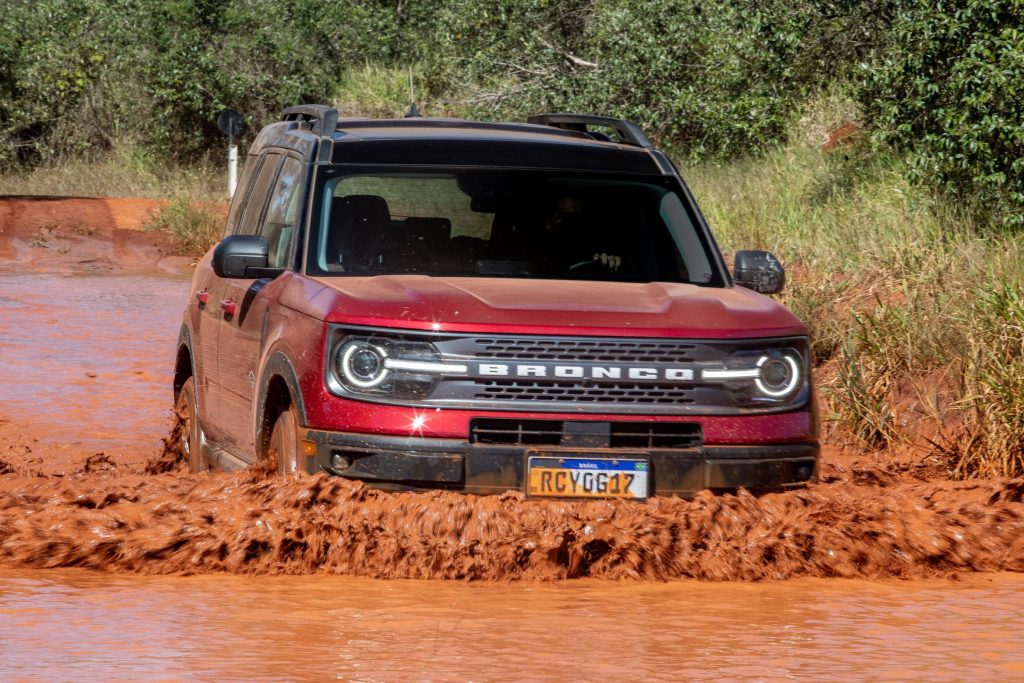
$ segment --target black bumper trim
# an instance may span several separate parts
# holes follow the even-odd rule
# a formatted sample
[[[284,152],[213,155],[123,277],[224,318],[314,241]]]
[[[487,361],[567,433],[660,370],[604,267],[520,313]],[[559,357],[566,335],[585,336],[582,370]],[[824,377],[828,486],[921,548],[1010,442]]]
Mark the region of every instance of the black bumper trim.
[[[323,471],[392,489],[441,488],[487,494],[523,489],[527,447],[471,444],[467,440],[344,433],[308,430],[307,438],[317,444],[317,454],[310,464],[310,471]],[[648,454],[651,463],[652,495],[692,495],[703,489],[778,489],[799,486],[816,479],[820,448],[817,442],[747,446],[715,445],[684,449],[624,449],[632,455],[641,451]],[[554,447],[538,447],[539,451],[558,452]],[[609,450],[601,450],[594,455],[614,455]]]

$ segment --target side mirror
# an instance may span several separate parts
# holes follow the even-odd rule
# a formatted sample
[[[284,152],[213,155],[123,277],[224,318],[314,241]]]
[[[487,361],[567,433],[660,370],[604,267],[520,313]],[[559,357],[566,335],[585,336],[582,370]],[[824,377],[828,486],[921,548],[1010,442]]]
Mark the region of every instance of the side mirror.
[[[268,247],[265,237],[256,235],[231,235],[224,238],[215,248],[212,258],[212,267],[217,276],[225,278],[237,278],[258,277],[257,269],[264,271],[268,268]]]
[[[773,254],[763,251],[736,251],[734,260],[733,277],[737,284],[763,294],[772,294],[780,292],[783,288],[785,283],[785,272],[783,267]]]

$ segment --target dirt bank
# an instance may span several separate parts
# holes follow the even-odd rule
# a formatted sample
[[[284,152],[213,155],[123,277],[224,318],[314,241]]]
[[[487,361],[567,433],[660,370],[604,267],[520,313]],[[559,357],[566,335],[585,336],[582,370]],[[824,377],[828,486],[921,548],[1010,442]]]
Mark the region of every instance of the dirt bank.
[[[168,203],[160,200],[113,198],[79,198],[36,196],[0,196],[0,267],[56,273],[167,272],[182,273],[192,259],[172,255],[172,240],[168,234],[140,230],[154,213]]]
[[[309,475],[286,480],[257,473],[187,475],[158,441],[170,425],[170,370],[187,280],[165,275],[182,265],[163,256],[162,236],[123,229],[123,224],[144,220],[144,205],[133,200],[18,199],[0,202],[0,330],[0,369],[7,379],[0,386],[0,564],[32,567],[83,567],[122,572],[348,573],[378,577],[508,580],[583,577],[650,579],[689,577],[714,580],[816,577],[923,577],[961,571],[1024,571],[1024,480],[955,482],[945,480],[943,463],[914,459],[913,454],[848,454],[826,448],[821,483],[804,490],[760,496],[704,494],[692,501],[657,499],[644,503],[527,501],[518,493],[482,498],[449,493],[389,494],[340,479]]]

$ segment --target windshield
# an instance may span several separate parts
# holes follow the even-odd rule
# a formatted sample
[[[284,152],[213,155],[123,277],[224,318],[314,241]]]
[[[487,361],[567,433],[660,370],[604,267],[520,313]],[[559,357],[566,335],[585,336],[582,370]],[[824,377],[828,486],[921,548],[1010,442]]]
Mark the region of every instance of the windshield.
[[[331,178],[324,185],[319,224],[307,270],[316,275],[360,276],[406,274],[477,277],[507,277],[642,282],[664,281],[709,284],[718,282],[709,246],[677,191],[674,178],[569,174],[541,171],[488,171],[476,169],[470,172],[380,172],[349,174]]]

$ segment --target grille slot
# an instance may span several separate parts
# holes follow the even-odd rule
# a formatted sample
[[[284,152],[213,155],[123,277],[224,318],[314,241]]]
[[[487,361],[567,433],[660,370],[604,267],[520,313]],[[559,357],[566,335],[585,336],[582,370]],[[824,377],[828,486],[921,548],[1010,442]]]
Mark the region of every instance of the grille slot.
[[[696,345],[672,341],[592,339],[488,338],[476,338],[475,342],[476,348],[474,355],[478,358],[497,358],[513,360],[559,360],[581,362],[653,362],[674,364],[693,362]]]
[[[636,422],[611,422],[609,447],[627,449],[685,449],[699,448],[703,445],[702,428],[699,423],[675,422],[658,423]],[[564,422],[559,420],[521,420],[505,418],[474,418],[470,425],[470,443],[487,445],[556,446],[562,445]]]
[[[661,405],[693,404],[692,388],[669,384],[606,383],[587,385],[569,382],[538,380],[480,380],[475,383],[477,390],[474,398],[481,400],[526,402],[534,401],[608,404]]]
[[[487,444],[535,445],[560,445],[563,429],[562,421],[550,420],[478,419],[471,420],[470,431],[470,443]]]
[[[700,423],[672,422],[668,423],[612,422],[611,427],[610,447],[615,448],[675,449],[684,448],[699,448],[703,445],[702,430]]]

